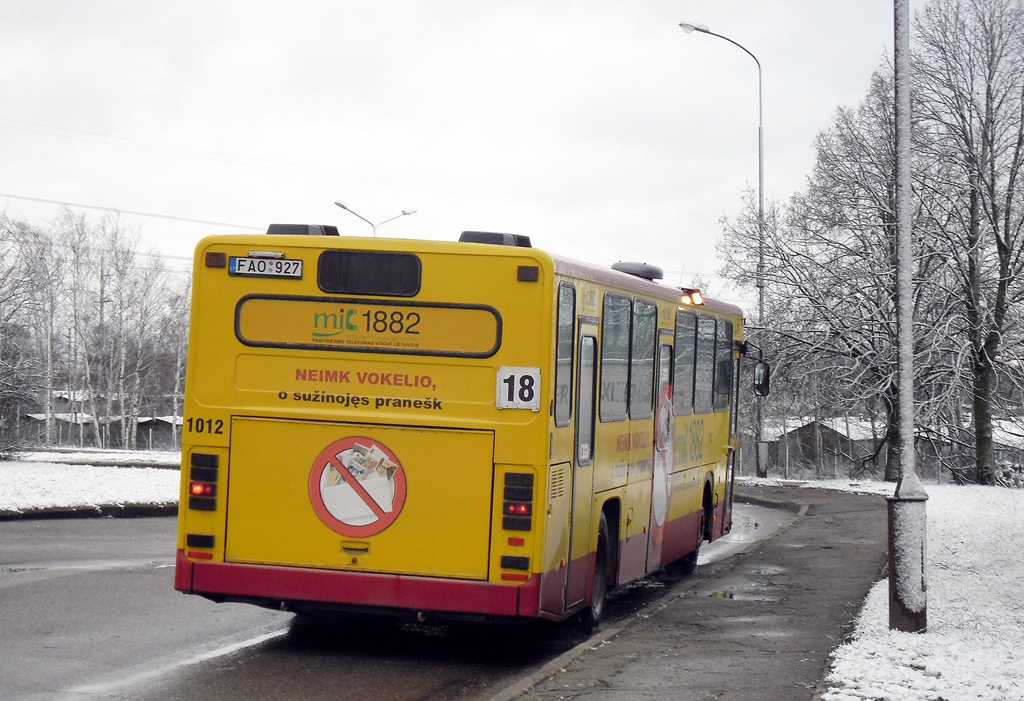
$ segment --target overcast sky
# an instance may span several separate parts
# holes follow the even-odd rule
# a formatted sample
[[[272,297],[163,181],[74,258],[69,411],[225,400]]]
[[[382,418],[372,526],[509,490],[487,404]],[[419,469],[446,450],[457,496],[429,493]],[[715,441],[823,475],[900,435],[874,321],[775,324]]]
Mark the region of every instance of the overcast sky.
[[[264,228],[271,222],[336,224],[345,235],[369,236],[372,227],[333,205],[338,200],[376,224],[410,208],[418,212],[380,226],[378,236],[454,240],[465,228],[527,234],[538,248],[602,264],[638,259],[664,267],[668,283],[688,283],[696,273],[712,279],[712,293],[726,294],[713,275],[718,268],[714,248],[722,216],[736,217],[744,189],[757,187],[758,84],[756,63],[720,37],[681,31],[679,21],[701,22],[756,54],[763,69],[765,198],[783,200],[802,187],[813,163],[813,141],[841,105],[856,106],[867,92],[870,76],[892,52],[893,0],[394,0],[276,1],[1,0],[0,22],[0,209],[44,226],[60,208],[31,198],[211,222],[205,224],[124,213],[123,223],[141,232],[146,245],[165,255],[189,257],[202,235]],[[82,210],[98,221],[103,212]]]

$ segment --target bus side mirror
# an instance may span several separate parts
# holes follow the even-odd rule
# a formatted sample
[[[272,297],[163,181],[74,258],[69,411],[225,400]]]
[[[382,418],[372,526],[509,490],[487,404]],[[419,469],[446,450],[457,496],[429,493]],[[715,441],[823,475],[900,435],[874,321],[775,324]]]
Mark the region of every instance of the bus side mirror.
[[[755,395],[760,396],[768,396],[770,389],[770,367],[768,363],[764,361],[760,361],[755,364],[753,378],[753,387]]]

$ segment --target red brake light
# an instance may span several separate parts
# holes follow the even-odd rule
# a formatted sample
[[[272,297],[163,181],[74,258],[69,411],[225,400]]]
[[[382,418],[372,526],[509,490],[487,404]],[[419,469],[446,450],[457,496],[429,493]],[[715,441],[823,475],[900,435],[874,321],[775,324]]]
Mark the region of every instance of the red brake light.
[[[191,482],[189,490],[192,496],[215,496],[215,489],[216,485],[211,483],[197,482]]]

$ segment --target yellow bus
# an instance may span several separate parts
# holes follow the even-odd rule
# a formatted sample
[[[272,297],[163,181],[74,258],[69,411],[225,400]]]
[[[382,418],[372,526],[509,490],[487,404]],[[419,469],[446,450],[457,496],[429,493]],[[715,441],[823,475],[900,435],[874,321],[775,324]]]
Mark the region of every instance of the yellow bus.
[[[699,291],[662,285],[653,266],[626,263],[603,269],[532,249],[527,236],[465,231],[458,243],[339,237],[335,227],[272,225],[267,234],[206,237],[196,246],[186,390],[175,588],[217,601],[237,601],[304,613],[333,612],[424,620],[581,619],[591,627],[600,621],[607,591],[675,563],[692,569],[701,543],[730,530],[735,459],[738,358],[744,348],[740,308],[701,298]]]

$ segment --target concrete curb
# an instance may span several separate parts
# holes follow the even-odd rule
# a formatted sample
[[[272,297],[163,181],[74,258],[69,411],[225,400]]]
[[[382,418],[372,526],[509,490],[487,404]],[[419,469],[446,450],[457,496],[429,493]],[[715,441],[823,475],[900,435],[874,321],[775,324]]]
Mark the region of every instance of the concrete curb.
[[[164,504],[123,504],[87,505],[33,509],[22,511],[0,510],[0,521],[37,520],[98,518],[120,518],[163,517],[176,516],[178,512],[178,506],[176,502]]]
[[[808,505],[794,501],[782,499],[774,499],[745,492],[742,486],[737,486],[735,494],[735,501],[762,507],[788,510],[799,515],[806,511]]]

